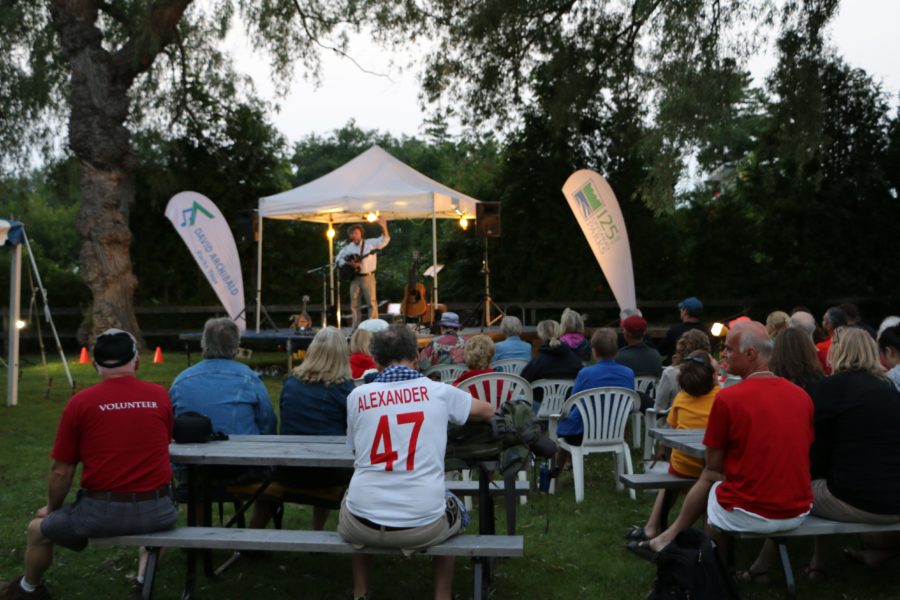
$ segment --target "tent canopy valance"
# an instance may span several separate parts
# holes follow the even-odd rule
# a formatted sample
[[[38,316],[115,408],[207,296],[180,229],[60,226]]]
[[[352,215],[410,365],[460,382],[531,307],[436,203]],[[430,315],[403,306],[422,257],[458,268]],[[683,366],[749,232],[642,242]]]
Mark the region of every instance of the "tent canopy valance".
[[[259,199],[259,216],[265,218],[289,219],[328,223],[359,222],[369,213],[376,212],[387,220],[433,218],[473,218],[478,200],[442,184],[418,172],[375,145],[342,166],[315,180],[294,189]]]
[[[433,180],[400,161],[378,146],[373,146],[344,165],[317,179],[293,189],[260,199],[257,210],[260,218],[257,263],[257,309],[256,330],[259,331],[262,300],[262,222],[264,218],[308,221],[326,224],[364,221],[369,213],[376,213],[387,220],[432,219],[432,304],[438,304],[437,219],[475,219],[476,206],[480,201]],[[333,254],[333,239],[329,236],[330,290],[333,304],[335,300],[335,286]],[[337,294],[337,311],[340,316],[340,298]]]

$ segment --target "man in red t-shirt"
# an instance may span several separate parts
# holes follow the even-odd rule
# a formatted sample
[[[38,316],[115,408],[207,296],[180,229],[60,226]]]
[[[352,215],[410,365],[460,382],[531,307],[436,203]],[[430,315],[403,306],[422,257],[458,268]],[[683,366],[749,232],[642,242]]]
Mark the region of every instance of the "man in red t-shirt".
[[[94,349],[94,364],[103,382],[75,394],[64,409],[51,453],[52,461],[48,485],[48,500],[28,526],[24,575],[4,588],[0,597],[7,599],[48,599],[50,595],[41,578],[51,564],[54,543],[78,551],[86,548],[89,538],[152,532],[173,528],[177,519],[177,510],[171,496],[171,471],[168,448],[173,426],[172,406],[167,391],[158,385],[140,381],[134,377],[140,361],[136,342],[126,331],[111,329],[97,337]],[[78,464],[82,464],[81,487],[74,502],[64,505]]]
[[[742,377],[742,382],[718,393],[710,415],[703,443],[707,446],[705,468],[697,482],[690,490],[680,514],[671,527],[649,542],[629,545],[629,549],[642,556],[649,556],[667,546],[679,532],[689,527],[706,511],[711,535],[721,543],[728,541],[716,531],[751,531],[759,533],[773,533],[797,527],[810,509],[812,502],[809,465],[809,448],[813,440],[813,403],[802,389],[767,370],[772,344],[762,323],[748,321],[736,324],[727,334],[723,355],[730,373]]]

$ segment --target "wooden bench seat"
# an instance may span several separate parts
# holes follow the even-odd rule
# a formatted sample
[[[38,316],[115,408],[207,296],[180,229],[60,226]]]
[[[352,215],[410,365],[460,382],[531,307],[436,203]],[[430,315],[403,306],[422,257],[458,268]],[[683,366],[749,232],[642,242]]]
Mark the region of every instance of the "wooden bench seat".
[[[180,527],[175,529],[163,532],[91,539],[91,544],[111,546],[144,546],[151,550],[142,597],[148,600],[152,597],[153,582],[157,568],[159,548],[179,548],[191,550],[268,551],[310,552],[340,554],[364,553],[369,554],[400,554],[399,550],[367,547],[357,551],[336,532],[231,528],[195,527]],[[471,557],[474,561],[474,597],[479,600],[485,598],[490,583],[485,575],[484,560],[500,557],[522,557],[524,552],[524,538],[520,536],[486,535],[460,535],[421,551],[423,555],[436,556]]]
[[[624,473],[619,476],[620,481],[628,488],[638,490],[669,489],[686,489],[692,487],[697,479],[681,477],[667,473],[644,473],[630,474]]]
[[[772,535],[743,532],[731,533],[734,537],[746,539],[771,538],[776,545],[785,578],[786,594],[788,598],[796,598],[796,583],[787,549],[787,539],[792,538],[811,536],[849,534],[878,533],[900,531],[900,523],[888,524],[871,524],[833,521],[813,516],[807,516],[799,527]]]

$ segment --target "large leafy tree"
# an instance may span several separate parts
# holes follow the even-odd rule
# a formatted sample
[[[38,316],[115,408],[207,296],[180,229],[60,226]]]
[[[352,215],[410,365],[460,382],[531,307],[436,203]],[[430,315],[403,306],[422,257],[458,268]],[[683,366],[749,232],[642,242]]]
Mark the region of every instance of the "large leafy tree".
[[[268,52],[280,89],[286,89],[294,63],[301,60],[313,74],[318,72],[319,52],[324,48],[345,49],[347,31],[364,25],[396,24],[393,3],[380,0],[210,0],[202,3],[189,0],[48,0],[40,2],[4,0],[0,16],[0,139],[6,167],[28,161],[36,147],[52,148],[63,123],[67,123],[66,144],[80,165],[80,207],[75,226],[81,238],[80,271],[94,298],[87,330],[91,336],[112,325],[139,332],[133,306],[136,281],[130,255],[129,211],[135,196],[133,175],[137,162],[131,139],[135,131],[148,128],[195,136],[201,144],[215,144],[225,137],[225,115],[247,92],[246,84],[234,73],[228,56],[218,49],[239,11],[254,46]]]

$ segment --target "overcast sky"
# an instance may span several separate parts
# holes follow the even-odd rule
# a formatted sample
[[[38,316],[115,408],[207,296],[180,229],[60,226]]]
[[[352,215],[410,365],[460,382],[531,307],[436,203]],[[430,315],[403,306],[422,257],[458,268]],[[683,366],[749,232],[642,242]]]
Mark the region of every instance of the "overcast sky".
[[[424,116],[417,99],[419,89],[417,68],[401,71],[390,66],[390,62],[405,63],[406,56],[387,53],[359,36],[353,40],[349,54],[367,70],[390,74],[390,80],[363,72],[349,60],[329,54],[323,56],[322,84],[318,89],[298,75],[293,83],[291,94],[280,100],[281,111],[271,117],[277,127],[292,143],[311,133],[327,134],[354,119],[361,128],[385,131],[397,136],[419,134]],[[883,84],[884,89],[896,97],[900,89],[900,38],[896,30],[900,17],[900,0],[843,0],[839,14],[830,25],[831,41],[849,65],[862,68]],[[239,72],[252,73],[258,90],[264,97],[272,98],[272,87],[265,64],[245,47],[239,35],[228,39],[237,60]],[[775,57],[770,53],[750,61],[750,67],[757,81],[761,82],[774,65]]]

